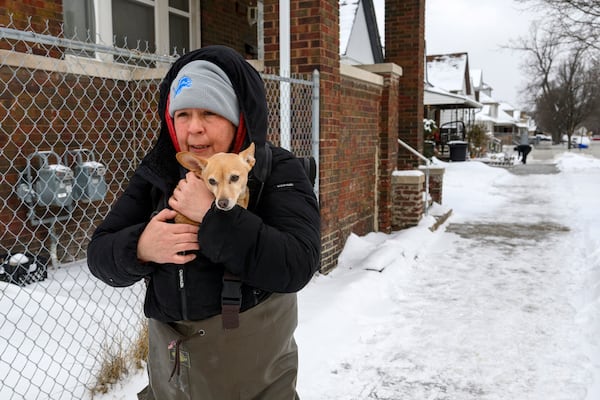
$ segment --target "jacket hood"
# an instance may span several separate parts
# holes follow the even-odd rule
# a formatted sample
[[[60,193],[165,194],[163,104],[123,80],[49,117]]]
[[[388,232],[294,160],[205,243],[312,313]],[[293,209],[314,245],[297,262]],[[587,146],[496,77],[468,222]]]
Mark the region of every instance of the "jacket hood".
[[[242,117],[240,124],[245,132],[240,149],[246,148],[251,142],[255,143],[257,149],[263,149],[266,141],[268,122],[268,112],[264,84],[260,75],[241,55],[234,50],[225,46],[216,45],[201,48],[183,55],[174,62],[161,83],[159,90],[160,94],[158,108],[161,124],[159,136],[155,145],[141,163],[160,176],[178,179],[179,175],[179,168],[175,156],[176,150],[171,139],[169,124],[172,128],[172,121],[167,109],[171,84],[183,66],[192,61],[199,60],[205,60],[213,63],[222,69],[230,79],[237,97]],[[262,152],[258,151],[255,157],[259,165],[263,165]],[[243,138],[235,137],[234,142]]]

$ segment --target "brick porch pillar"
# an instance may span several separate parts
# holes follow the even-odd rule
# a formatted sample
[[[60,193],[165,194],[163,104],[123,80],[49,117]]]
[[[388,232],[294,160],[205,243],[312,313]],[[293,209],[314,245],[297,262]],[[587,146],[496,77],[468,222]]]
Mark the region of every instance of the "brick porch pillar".
[[[425,181],[425,175],[420,171],[398,171],[392,175],[392,185],[393,189],[392,196],[392,230],[400,230],[417,225],[421,219],[424,211],[423,193]]]
[[[429,195],[432,202],[435,202],[441,205],[443,197],[443,179],[445,171],[445,167],[441,166],[436,166],[432,165],[429,170]],[[420,166],[419,168],[425,175],[426,171],[426,166]]]
[[[402,67],[403,73],[402,77],[399,81],[398,112],[399,125],[398,134],[399,138],[421,153],[423,149],[423,111],[425,52],[425,0],[385,0],[385,57],[387,62],[394,63]],[[397,164],[398,170],[416,169],[420,162],[419,158],[402,147],[399,147]]]

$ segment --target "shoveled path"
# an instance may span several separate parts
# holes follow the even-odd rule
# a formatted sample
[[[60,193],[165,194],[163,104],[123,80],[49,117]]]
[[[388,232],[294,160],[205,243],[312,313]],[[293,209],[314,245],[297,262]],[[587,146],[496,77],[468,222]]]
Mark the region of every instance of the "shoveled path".
[[[377,326],[377,314],[373,315],[374,335],[362,339],[363,355],[348,357],[335,371],[335,379],[341,384],[336,393],[323,393],[320,399],[415,399],[480,400],[537,399],[542,400],[585,399],[591,376],[587,358],[582,347],[581,331],[577,325],[573,299],[581,284],[577,271],[585,262],[580,236],[567,222],[571,216],[562,215],[557,202],[569,201],[570,180],[558,171],[555,165],[544,161],[509,167],[511,173],[492,185],[494,195],[501,199],[475,218],[452,216],[445,225],[439,243],[408,267],[403,275],[391,276],[393,305],[384,312],[394,314],[393,324],[383,317]],[[351,354],[359,354],[354,348]]]

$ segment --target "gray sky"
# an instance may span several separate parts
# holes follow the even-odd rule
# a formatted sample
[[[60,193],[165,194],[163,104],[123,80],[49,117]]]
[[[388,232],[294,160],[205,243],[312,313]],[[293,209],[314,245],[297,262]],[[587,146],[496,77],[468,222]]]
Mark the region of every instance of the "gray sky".
[[[493,88],[492,96],[496,99],[508,102],[518,108],[523,105],[518,93],[523,86],[523,75],[520,69],[524,53],[502,48],[512,39],[522,36],[528,36],[530,24],[535,18],[533,13],[524,9],[523,5],[510,0],[426,0],[426,54],[440,54],[460,52],[467,52],[469,57],[469,65],[471,69],[479,69],[483,71],[483,80]]]

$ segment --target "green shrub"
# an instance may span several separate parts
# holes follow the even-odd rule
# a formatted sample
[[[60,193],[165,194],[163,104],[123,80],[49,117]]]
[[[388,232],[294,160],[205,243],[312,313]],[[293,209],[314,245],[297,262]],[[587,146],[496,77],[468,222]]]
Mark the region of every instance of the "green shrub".
[[[481,157],[487,150],[489,139],[486,130],[484,126],[479,124],[475,124],[469,129],[467,133],[467,137],[469,144],[469,150],[471,158]]]

